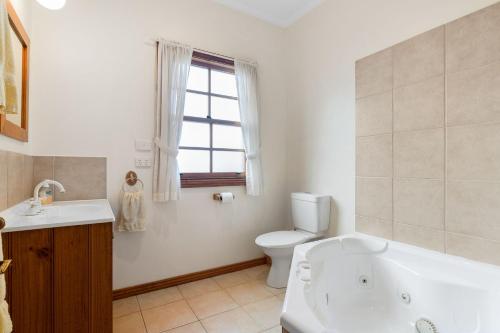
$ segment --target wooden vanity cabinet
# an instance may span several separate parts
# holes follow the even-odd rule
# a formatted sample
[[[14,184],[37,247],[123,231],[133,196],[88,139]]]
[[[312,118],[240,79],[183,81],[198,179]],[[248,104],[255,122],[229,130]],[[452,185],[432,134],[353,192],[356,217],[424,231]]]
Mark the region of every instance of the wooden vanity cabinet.
[[[12,264],[6,274],[7,296],[15,333],[112,333],[112,223],[105,223],[2,233],[4,257],[12,259]]]

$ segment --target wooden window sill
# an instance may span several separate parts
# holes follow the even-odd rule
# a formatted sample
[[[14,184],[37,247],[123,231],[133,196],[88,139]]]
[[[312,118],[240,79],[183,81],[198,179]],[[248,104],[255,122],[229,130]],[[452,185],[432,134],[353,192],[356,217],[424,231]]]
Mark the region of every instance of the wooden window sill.
[[[208,187],[229,186],[246,186],[246,179],[244,174],[224,173],[218,174],[181,174],[181,187],[184,188]]]

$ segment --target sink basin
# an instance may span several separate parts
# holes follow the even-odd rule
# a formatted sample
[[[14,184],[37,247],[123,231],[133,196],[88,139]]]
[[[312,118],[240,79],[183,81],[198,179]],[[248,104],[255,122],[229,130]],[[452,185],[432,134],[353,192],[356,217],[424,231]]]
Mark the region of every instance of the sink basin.
[[[107,199],[98,199],[96,200],[67,201],[55,202],[49,205],[43,206],[42,212],[36,215],[29,215],[29,203],[26,201],[12,207],[0,213],[0,214],[6,221],[6,227],[1,231],[3,232],[27,230],[68,226],[75,225],[91,224],[107,222],[114,222],[115,218]]]
[[[94,215],[106,208],[101,205],[89,204],[78,204],[60,205],[52,205],[42,209],[41,215],[45,214],[49,217],[78,217]]]

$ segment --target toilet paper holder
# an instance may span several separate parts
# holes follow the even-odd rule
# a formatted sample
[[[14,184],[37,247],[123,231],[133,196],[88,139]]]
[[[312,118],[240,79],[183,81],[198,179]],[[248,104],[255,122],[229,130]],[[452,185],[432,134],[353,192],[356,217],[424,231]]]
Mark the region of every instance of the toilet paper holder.
[[[218,201],[222,201],[222,198],[221,193],[214,193],[213,196],[213,200]],[[233,199],[235,199],[235,195],[233,193]]]

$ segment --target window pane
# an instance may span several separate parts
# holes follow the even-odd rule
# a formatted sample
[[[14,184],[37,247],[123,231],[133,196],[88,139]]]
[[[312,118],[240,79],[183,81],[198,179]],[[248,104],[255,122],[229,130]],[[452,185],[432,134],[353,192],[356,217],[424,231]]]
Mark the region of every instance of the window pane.
[[[219,71],[212,70],[211,75],[211,87],[212,93],[237,97],[236,82],[234,74],[227,73]]]
[[[242,149],[243,147],[241,127],[235,126],[213,125],[213,148],[223,148]]]
[[[183,124],[180,146],[187,147],[210,147],[210,130],[208,124],[192,122],[184,121]]]
[[[184,112],[185,117],[186,116],[201,117],[206,118],[208,115],[208,96],[200,94],[192,93],[186,93]]]
[[[188,80],[187,89],[191,90],[195,90],[199,91],[208,92],[208,70],[209,69],[196,66],[191,66],[190,69]]]
[[[210,155],[209,151],[197,150],[186,150],[180,149],[178,157],[179,169],[181,173],[209,172],[210,172]]]
[[[211,97],[211,115],[213,119],[219,119],[223,120],[236,121],[240,122],[240,118],[238,101],[230,99],[217,97]]]
[[[235,152],[217,151],[213,151],[213,172],[244,172],[245,168],[245,160],[243,152]]]

